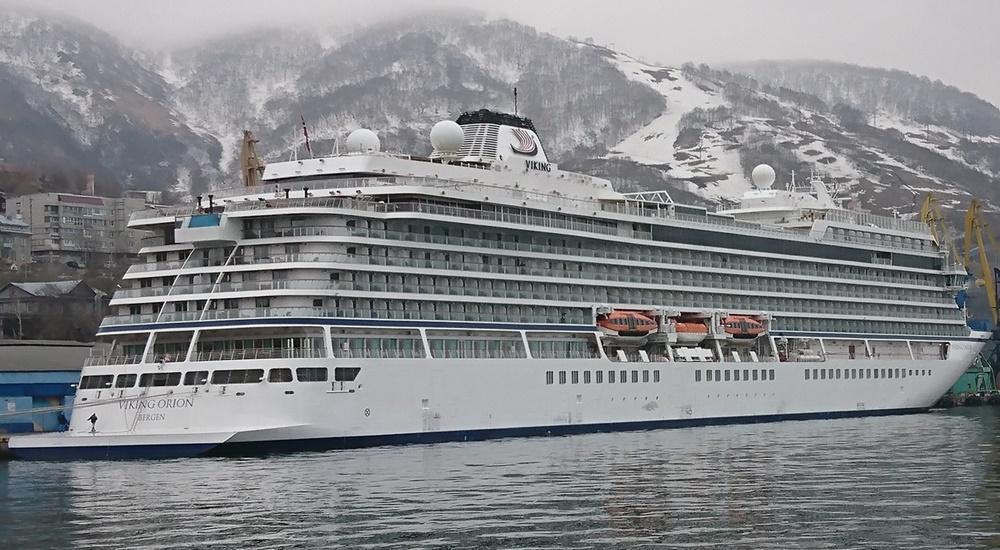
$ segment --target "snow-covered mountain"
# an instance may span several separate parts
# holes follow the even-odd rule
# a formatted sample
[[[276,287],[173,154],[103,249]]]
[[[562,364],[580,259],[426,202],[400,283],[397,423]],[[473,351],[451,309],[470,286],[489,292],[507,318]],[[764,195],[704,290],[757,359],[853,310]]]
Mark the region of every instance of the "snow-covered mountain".
[[[188,189],[206,186],[216,175],[220,148],[215,137],[193,129],[170,105],[173,91],[144,59],[106,34],[76,20],[6,6],[0,13],[0,157],[6,164],[53,169],[69,166],[86,169],[125,185],[161,188],[174,185]]]
[[[0,14],[0,157],[10,165],[66,164],[98,172],[132,186],[194,190],[235,180],[234,162],[242,129],[254,129],[267,159],[285,159],[294,148],[302,151],[301,118],[306,118],[315,152],[326,153],[353,128],[368,127],[378,132],[386,150],[428,153],[428,129],[436,122],[479,107],[513,110],[512,88],[518,88],[519,112],[534,119],[548,150],[563,167],[608,177],[622,190],[669,188],[679,200],[709,203],[735,198],[749,187],[749,170],[762,161],[776,166],[781,180],[815,171],[867,208],[911,214],[922,193],[932,190],[957,208],[973,195],[1000,206],[1000,110],[971,94],[903,72],[815,62],[770,62],[715,69],[702,65],[663,68],[597,45],[561,39],[510,21],[437,13],[385,22],[349,33],[326,29],[269,29],[195,45],[182,51],[135,53],[102,32],[72,20],[19,12]]]
[[[436,121],[455,118],[461,112],[485,107],[513,110],[513,88],[518,89],[520,113],[534,118],[550,150],[562,156],[583,148],[605,147],[627,135],[663,110],[663,98],[652,89],[630,80],[595,51],[515,23],[435,14],[383,23],[352,34],[322,38],[306,33],[268,33],[265,37],[240,36],[168,57],[162,72],[178,85],[174,108],[197,120],[224,142],[224,165],[236,157],[234,145],[244,128],[254,128],[269,159],[285,158],[293,147],[301,147],[301,120],[304,116],[316,151],[330,152],[334,142],[361,125],[376,130],[388,150],[429,153],[428,131]]]

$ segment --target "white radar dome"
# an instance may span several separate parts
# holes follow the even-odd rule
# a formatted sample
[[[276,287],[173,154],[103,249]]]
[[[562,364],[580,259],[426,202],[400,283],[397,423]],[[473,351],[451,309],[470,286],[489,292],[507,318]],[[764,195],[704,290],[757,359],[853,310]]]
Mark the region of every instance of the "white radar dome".
[[[460,125],[453,121],[449,120],[444,120],[435,124],[431,130],[430,135],[431,144],[435,152],[440,153],[457,153],[463,144],[464,138],[464,132]]]
[[[774,183],[776,176],[774,169],[770,166],[766,164],[759,164],[752,171],[751,177],[755,186],[760,189],[769,189]]]
[[[348,135],[346,142],[346,146],[349,152],[361,153],[372,152],[376,152],[380,151],[380,141],[376,133],[371,130],[362,128],[355,130]]]

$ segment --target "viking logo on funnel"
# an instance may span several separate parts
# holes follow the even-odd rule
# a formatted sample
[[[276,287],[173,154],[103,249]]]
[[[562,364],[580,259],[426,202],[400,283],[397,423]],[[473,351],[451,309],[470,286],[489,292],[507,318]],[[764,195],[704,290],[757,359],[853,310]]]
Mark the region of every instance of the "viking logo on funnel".
[[[517,153],[532,156],[536,154],[538,150],[537,145],[532,135],[524,129],[516,128],[512,128],[512,131],[517,140],[517,144],[511,144],[512,150]]]

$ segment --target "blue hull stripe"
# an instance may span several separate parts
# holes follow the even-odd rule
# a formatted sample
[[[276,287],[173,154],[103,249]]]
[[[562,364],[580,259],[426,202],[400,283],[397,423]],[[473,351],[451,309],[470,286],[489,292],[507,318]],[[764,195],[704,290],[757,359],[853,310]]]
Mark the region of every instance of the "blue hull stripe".
[[[779,421],[844,418],[906,414],[925,412],[926,408],[846,411],[687,419],[591,424],[580,424],[398,434],[252,442],[194,445],[159,445],[79,447],[49,447],[29,449],[10,449],[15,458],[39,460],[114,459],[149,459],[172,458],[203,455],[216,456],[249,456],[291,452],[357,448],[388,445],[420,444],[463,441],[476,441],[511,437],[556,436],[577,434],[679,428],[714,425],[763,423]]]
[[[466,322],[419,320],[395,320],[335,318],[283,317],[270,317],[265,318],[192,321],[156,323],[111,326],[99,328],[98,334],[212,326],[217,327],[260,325],[319,325],[377,327],[434,328],[461,329],[492,329],[558,331],[593,332],[598,328],[593,325],[497,323]]]
[[[135,459],[167,459],[197,456],[207,454],[216,444],[166,444],[164,445],[134,445],[54,447],[20,448],[10,449],[10,453],[15,459],[34,460],[112,460]]]

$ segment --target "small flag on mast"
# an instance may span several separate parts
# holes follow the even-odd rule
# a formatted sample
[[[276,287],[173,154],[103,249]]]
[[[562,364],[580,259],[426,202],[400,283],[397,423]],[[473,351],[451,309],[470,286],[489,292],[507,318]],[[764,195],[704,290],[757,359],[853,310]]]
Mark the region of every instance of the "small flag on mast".
[[[302,124],[303,133],[305,140],[305,145],[308,153],[312,156],[311,146],[309,141],[308,130],[304,119],[304,115],[300,115]]]

